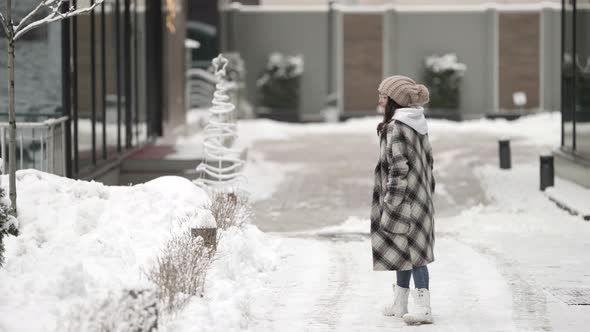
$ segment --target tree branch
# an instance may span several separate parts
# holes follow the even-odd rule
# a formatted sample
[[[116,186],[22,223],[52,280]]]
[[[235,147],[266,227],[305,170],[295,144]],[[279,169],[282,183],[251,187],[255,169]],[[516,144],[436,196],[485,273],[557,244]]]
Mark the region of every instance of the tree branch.
[[[0,14],[0,20],[6,36],[8,37],[10,33],[9,32],[8,26],[5,18],[3,14],[1,12]]]
[[[25,23],[31,18],[42,8],[47,5],[47,0],[44,0],[40,2],[35,9],[34,9],[22,19],[16,27],[15,26],[15,31],[16,31],[20,30]],[[48,0],[51,1],[55,1],[53,0]]]
[[[39,27],[43,25],[62,20],[73,16],[77,16],[91,11],[96,7],[104,2],[104,0],[97,0],[94,4],[89,7],[80,9],[76,9],[72,6],[66,13],[60,13],[59,10],[60,5],[64,2],[64,0],[60,0],[56,7],[51,7],[49,6],[57,0],[49,0],[45,1],[47,6],[53,9],[52,13],[51,13],[44,18],[33,22],[23,27],[17,27],[14,32],[14,40],[18,40],[22,35],[31,30]]]

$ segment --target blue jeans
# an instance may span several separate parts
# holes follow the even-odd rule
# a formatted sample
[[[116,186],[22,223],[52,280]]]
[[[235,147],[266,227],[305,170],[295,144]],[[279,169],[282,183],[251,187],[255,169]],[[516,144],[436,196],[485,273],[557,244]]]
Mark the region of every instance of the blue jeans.
[[[397,281],[397,285],[404,288],[409,288],[411,276],[413,275],[414,279],[415,288],[418,289],[422,288],[429,289],[429,274],[428,269],[426,265],[414,268],[412,270],[400,271],[396,271]]]

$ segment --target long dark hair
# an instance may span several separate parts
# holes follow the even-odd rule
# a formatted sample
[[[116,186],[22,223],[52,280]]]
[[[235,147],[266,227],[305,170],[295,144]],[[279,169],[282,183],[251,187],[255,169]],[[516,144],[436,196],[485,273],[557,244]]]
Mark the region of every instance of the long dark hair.
[[[388,123],[390,122],[393,117],[397,108],[402,108],[402,106],[396,103],[392,98],[388,97],[386,105],[384,114],[383,121],[378,124],[377,127],[377,134],[379,137],[382,133],[382,132]]]

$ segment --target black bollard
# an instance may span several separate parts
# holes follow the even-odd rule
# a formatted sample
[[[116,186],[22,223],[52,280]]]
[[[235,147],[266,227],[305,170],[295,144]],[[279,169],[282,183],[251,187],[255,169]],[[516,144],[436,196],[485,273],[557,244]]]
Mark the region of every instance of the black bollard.
[[[499,150],[500,168],[503,169],[510,169],[511,167],[511,158],[510,145],[510,141],[507,139],[502,139],[504,140],[499,140]]]
[[[548,187],[554,186],[554,159],[552,155],[540,156],[540,190],[543,191]]]

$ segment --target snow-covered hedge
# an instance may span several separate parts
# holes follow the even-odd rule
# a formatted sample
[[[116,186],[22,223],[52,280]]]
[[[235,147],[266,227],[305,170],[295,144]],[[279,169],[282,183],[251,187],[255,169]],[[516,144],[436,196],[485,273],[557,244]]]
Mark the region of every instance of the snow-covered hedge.
[[[461,80],[467,68],[465,64],[459,62],[456,54],[446,54],[441,56],[437,55],[428,56],[424,61],[425,68],[424,73],[424,80],[426,85],[430,91],[430,100],[429,104],[431,108],[436,108],[455,109],[459,107],[460,89]]]
[[[304,61],[302,55],[298,55],[290,56],[275,52],[269,56],[265,70],[257,80],[258,96],[258,106],[279,109],[297,109],[299,105],[300,81],[304,68]]]
[[[106,186],[100,183],[72,180],[33,170],[18,171],[20,236],[3,238],[6,248],[6,264],[0,271],[0,332],[68,331],[60,327],[73,327],[100,321],[95,309],[107,304],[112,311],[128,303],[122,296],[129,290],[156,289],[145,274],[154,264],[173,234],[181,234],[188,227],[209,227],[215,223],[209,208],[211,201],[205,192],[186,179],[178,177],[164,177],[136,186]],[[158,319],[159,328],[171,331],[232,330],[247,323],[249,314],[247,304],[253,293],[263,281],[262,275],[278,265],[278,256],[275,242],[255,227],[247,224],[240,227],[232,227],[222,232],[216,255],[206,276],[204,297],[192,296],[187,307],[176,316],[160,312]],[[142,321],[134,322],[134,326],[148,322],[141,311],[133,313]]]
[[[72,180],[33,170],[18,171],[20,236],[4,238],[6,249],[6,263],[0,274],[0,331],[53,331],[60,317],[68,316],[68,312],[89,301],[101,300],[103,292],[127,289],[149,288],[153,287],[142,272],[150,266],[172,233],[179,231],[178,220],[188,215],[193,215],[194,224],[207,223],[212,216],[206,206],[210,204],[208,196],[188,180],[177,177],[164,177],[144,184],[133,186],[106,186],[100,183]]]

